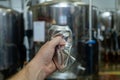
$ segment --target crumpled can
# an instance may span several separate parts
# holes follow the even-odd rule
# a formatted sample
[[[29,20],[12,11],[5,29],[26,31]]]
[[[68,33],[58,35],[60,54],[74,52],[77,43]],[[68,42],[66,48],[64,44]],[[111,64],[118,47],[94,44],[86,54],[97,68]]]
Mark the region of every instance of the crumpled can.
[[[68,27],[70,26],[62,26],[56,25],[52,25],[48,32],[49,32],[49,35],[50,39],[51,39],[57,36],[62,36],[62,37],[65,41],[65,45],[63,46],[58,45],[56,48],[56,52],[53,58],[53,60],[55,64],[59,71],[63,72],[69,69],[70,66],[75,62],[75,58],[71,55],[72,41],[72,32],[70,28]]]

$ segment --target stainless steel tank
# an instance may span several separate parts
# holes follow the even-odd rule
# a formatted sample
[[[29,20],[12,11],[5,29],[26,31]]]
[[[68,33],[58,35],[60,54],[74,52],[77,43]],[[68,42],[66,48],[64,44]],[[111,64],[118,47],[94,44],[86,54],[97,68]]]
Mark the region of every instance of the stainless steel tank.
[[[34,6],[30,7],[29,12],[28,10],[28,14],[29,20],[28,18],[29,28],[32,29],[33,29],[33,38],[34,36],[34,27],[38,26],[36,24],[37,20],[39,22],[43,22],[45,30],[44,34],[43,34],[45,39],[44,39],[45,41],[35,41],[35,42],[40,44],[46,41],[47,40],[48,40],[47,32],[51,25],[68,25],[71,29],[73,33],[74,44],[74,48],[76,48],[77,44],[78,37],[80,39],[85,36],[88,36],[87,39],[89,38],[88,32],[89,26],[89,5],[82,2],[78,2],[73,0],[74,1],[50,1]],[[97,12],[96,7],[93,7],[92,9],[93,13],[92,16],[93,30],[96,29],[97,29]],[[37,23],[40,25],[43,23]],[[75,53],[77,53],[76,51]]]
[[[28,16],[32,18],[29,19],[29,21],[32,21],[28,23],[32,23],[30,26],[32,30],[33,28],[33,39],[35,35],[34,34],[35,30],[34,32],[35,29],[34,28],[38,25],[36,25],[38,21],[39,26],[40,25],[42,25],[43,28],[44,26],[44,33],[43,31],[44,39],[43,41],[39,40],[41,41],[36,41],[35,39],[34,44],[35,42],[36,46],[38,45],[41,46],[42,44],[48,40],[49,40],[48,33],[47,33],[49,28],[50,28],[51,25],[57,25],[64,26],[68,25],[72,30],[73,32],[74,44],[73,42],[74,46],[73,45],[74,49],[75,49],[75,46],[77,46],[76,40],[77,42],[77,37],[74,37],[78,35],[77,34],[75,30],[77,30],[78,25],[79,27],[78,21],[79,23],[78,19],[75,19],[75,17],[80,15],[77,10],[77,8],[72,2],[64,1],[49,1],[51,2],[46,2],[32,7],[29,9]],[[74,52],[75,55],[78,52]],[[75,50],[73,50],[75,51],[77,50]]]
[[[78,35],[77,49],[78,53],[77,55],[77,59],[84,68],[85,66],[85,71],[80,71],[78,68],[79,73],[78,74],[79,76],[83,75],[81,76],[86,76],[86,80],[88,78],[87,76],[97,75],[98,69],[98,46],[97,39],[96,35],[98,26],[98,8],[94,6],[92,6],[92,15],[91,13],[92,19],[91,18],[92,22],[92,30],[90,31],[89,13],[89,4],[83,4],[85,5],[78,4],[78,8],[77,10],[79,11],[80,15],[78,21],[79,21],[78,24],[80,24],[77,31]],[[89,30],[92,34],[91,37],[92,37],[90,41],[90,35]]]
[[[82,2],[72,1],[49,1],[51,2],[47,2],[34,6],[30,7],[28,14],[29,18],[30,18],[28,22],[33,24],[29,25],[32,30],[33,28],[33,37],[34,47],[37,47],[39,50],[39,47],[41,47],[43,43],[49,40],[48,30],[51,26],[52,25],[69,26],[73,33],[73,47],[72,54],[76,59],[77,57],[77,61],[76,61],[78,65],[74,64],[76,65],[72,69],[65,73],[65,75],[73,75],[71,76],[63,77],[64,73],[61,77],[58,78],[65,79],[76,79],[78,73],[79,73],[80,69],[81,68],[77,69],[77,68],[77,66],[80,66],[80,59],[79,59],[81,55],[80,56],[78,50],[80,46],[79,44],[78,46],[79,41],[85,41],[89,40],[89,34],[88,36],[89,28],[89,5]],[[40,32],[45,31],[43,32],[44,38],[44,40],[36,41],[38,40],[34,39],[36,27],[43,27],[45,28],[38,31]],[[97,16],[96,7],[92,7],[93,15],[92,13],[92,18],[93,26],[92,30],[95,30],[97,27]],[[54,77],[54,73],[52,78],[62,75],[56,72]],[[73,73],[70,72],[72,71],[76,71],[75,69],[76,67],[77,71],[78,72]],[[35,34],[39,36],[41,35],[39,34]]]
[[[114,13],[111,11],[104,11],[100,13],[99,20],[100,18],[101,31],[104,32],[103,34],[109,37],[111,34],[111,32],[114,27]]]
[[[116,24],[115,22],[116,26],[116,29],[118,34],[120,35],[120,11],[119,9],[116,13],[115,18]]]
[[[119,46],[119,51],[120,51],[120,10],[119,10],[116,12],[115,19],[116,22],[115,22],[115,25],[116,25],[117,36],[118,35],[118,46]],[[120,52],[119,53],[120,53]]]
[[[22,19],[20,13],[17,12],[11,9],[1,6],[0,7],[0,70],[8,70],[6,69],[12,68],[12,69],[17,67],[20,63],[19,64],[21,55],[20,53],[21,53],[20,49],[22,49],[21,46],[23,46],[23,40],[24,32],[24,28],[22,24]]]
[[[117,30],[114,28],[116,27],[115,24],[116,23],[115,18],[115,13],[111,11],[105,11],[101,12],[99,17],[100,21],[101,35],[103,38],[104,39],[100,40],[100,52],[99,50],[100,54],[100,65],[99,63],[100,69],[98,70],[104,71],[108,69],[110,69],[111,66],[114,66],[114,63],[117,63],[117,57],[118,53],[117,55],[118,46],[117,33],[116,34]]]

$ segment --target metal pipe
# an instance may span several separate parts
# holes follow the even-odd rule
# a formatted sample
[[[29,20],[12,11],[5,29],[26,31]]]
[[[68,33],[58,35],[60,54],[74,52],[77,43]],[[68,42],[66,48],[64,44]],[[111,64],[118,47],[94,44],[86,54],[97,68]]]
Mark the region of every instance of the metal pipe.
[[[92,0],[89,0],[89,40],[92,40]]]
[[[31,0],[24,0],[24,18],[25,22],[24,23],[25,29],[23,30],[27,31],[29,29],[28,26],[28,20],[27,13],[29,6],[28,5]],[[29,58],[30,50],[29,52],[30,48],[29,50],[30,47],[29,44],[29,40],[26,34],[24,38],[24,43],[27,50],[26,53],[26,60],[28,63],[30,59]]]

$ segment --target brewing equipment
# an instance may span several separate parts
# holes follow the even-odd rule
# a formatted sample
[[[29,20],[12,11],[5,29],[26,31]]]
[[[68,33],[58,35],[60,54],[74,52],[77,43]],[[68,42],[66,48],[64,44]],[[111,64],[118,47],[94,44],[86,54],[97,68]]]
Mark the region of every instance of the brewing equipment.
[[[110,42],[111,34],[111,29],[112,25],[111,27],[112,23],[112,13],[108,11],[109,12],[105,11],[107,12],[101,12],[100,17],[100,18],[101,32],[104,39],[103,40],[101,43],[101,47],[104,47],[106,49],[102,50],[103,52],[102,51],[103,55],[101,57],[101,61],[106,63],[107,66],[109,61],[108,60],[108,52],[110,51],[110,47],[111,41]],[[111,54],[111,53],[110,52],[110,54]]]
[[[118,39],[118,47],[120,51],[120,11],[119,9],[116,13],[115,19],[116,23],[115,22],[117,34],[118,36],[117,35]]]
[[[22,15],[18,12],[16,12],[16,11],[9,8],[8,8],[1,6],[0,7],[0,71],[2,71],[6,70],[11,69],[11,71],[16,69],[19,67],[17,66],[22,66],[23,64],[25,53],[25,49],[23,44],[24,30],[24,26],[22,24]],[[6,74],[9,75],[9,72]]]
[[[49,40],[48,37],[47,33],[49,28],[50,28],[51,24],[52,25],[68,26],[73,32],[74,38],[73,37],[74,41],[73,42],[74,46],[73,44],[74,49],[72,50],[76,51],[75,48],[76,40],[77,40],[75,36],[76,32],[75,34],[75,29],[77,28],[73,29],[73,24],[75,24],[74,19],[75,14],[73,13],[76,13],[74,5],[70,2],[65,1],[61,2],[63,1],[54,1],[56,2],[49,1],[51,2],[46,2],[42,4],[41,4],[31,7],[28,13],[29,16],[32,16],[31,21],[34,21],[29,23],[33,23],[29,26],[33,26],[33,31],[34,29],[33,33],[34,39],[33,38],[35,45],[35,47],[38,47],[38,50],[40,46],[45,42],[48,40]],[[38,28],[39,26],[39,29],[42,31],[40,31],[42,34],[42,36],[40,34],[36,34],[36,32],[35,30],[39,30],[36,28]],[[39,38],[39,40],[37,40],[38,37],[37,36],[40,35]],[[77,26],[79,24],[76,24],[76,28]],[[75,53],[74,55],[75,57],[76,52],[73,53]],[[36,36],[34,35],[38,35]],[[77,20],[76,21],[77,23]],[[41,28],[43,29],[40,29]],[[38,46],[39,44],[39,47]]]
[[[119,28],[120,24],[120,10],[119,10],[117,11],[116,12],[115,20],[116,22],[116,29],[118,34],[120,35],[120,26]]]
[[[109,11],[105,11],[107,12],[101,12],[100,15],[100,21],[101,29],[104,33],[104,36],[105,34],[108,38],[113,27],[113,13]]]
[[[64,74],[58,72],[53,74],[54,75],[49,77],[51,78],[55,78],[57,77],[63,79],[76,79],[81,69],[85,70],[84,73],[85,74],[89,75],[87,71],[83,68],[84,67],[89,69],[92,67],[97,65],[97,57],[98,57],[96,52],[95,55],[89,55],[85,53],[86,58],[91,57],[92,61],[91,62],[92,64],[93,60],[94,57],[96,60],[95,60],[96,62],[91,65],[87,65],[90,62],[87,62],[88,60],[83,59],[84,53],[82,53],[80,46],[81,46],[83,42],[84,46],[89,40],[89,15],[88,17],[89,11],[89,5],[82,2],[74,1],[49,1],[41,4],[30,7],[29,12],[28,10],[29,22],[31,25],[28,26],[32,29],[31,30],[33,29],[33,47],[36,53],[40,47],[49,39],[48,31],[51,26],[57,25],[59,29],[59,26],[67,26],[72,30],[73,34],[73,45],[71,55],[77,59],[74,65],[76,66],[73,66],[66,72]],[[96,31],[97,25],[97,11],[96,7],[92,6],[92,12],[93,10],[92,17],[93,18],[92,21],[93,27],[91,32],[92,32]],[[94,39],[93,42],[89,42],[91,43],[89,44],[94,43]],[[63,75],[66,75],[67,77],[63,77]],[[93,72],[90,72],[90,74],[93,74]],[[68,78],[69,73],[72,76],[69,76]],[[77,74],[76,72],[74,73],[77,69]],[[94,51],[90,53],[92,54]],[[82,68],[81,65],[83,65],[83,66]],[[86,50],[88,49],[83,49]],[[84,65],[82,64],[86,64]],[[62,76],[60,75],[62,74]],[[76,67],[76,70],[75,69]]]
[[[78,43],[77,49],[78,47],[77,51],[78,49],[78,58],[77,56],[78,61],[87,69],[85,71],[81,71],[80,70],[79,75],[86,76],[87,79],[87,76],[91,76],[96,75],[97,77],[98,69],[98,44],[96,34],[97,33],[98,19],[97,20],[98,14],[97,7],[93,6],[92,7],[92,14],[90,16],[89,14],[89,5],[85,5],[83,6],[79,5],[80,11],[81,11],[81,7],[83,8],[83,12],[79,12],[80,13],[81,13],[80,19],[79,20],[81,24],[78,28],[78,41],[77,45]],[[89,18],[90,18],[89,16],[93,17],[92,18],[91,21],[92,23],[91,22],[92,26],[91,24],[92,27],[90,31],[90,23]],[[91,32],[91,36],[90,34]]]
[[[75,42],[71,44],[73,44],[73,48],[72,53],[74,57],[76,56],[77,52],[75,52],[76,46],[77,37],[75,37],[76,35],[75,30],[77,29],[78,23],[77,23],[78,21],[77,18],[75,22],[75,16],[79,16],[79,13],[77,13],[76,8],[73,3],[66,1],[53,1],[55,2],[49,1],[51,2],[46,2],[42,4],[37,5],[30,8],[28,16],[29,15],[30,15],[31,12],[32,14],[32,20],[30,21],[34,21],[30,23],[34,23],[30,26],[33,26],[33,37],[35,50],[36,52],[38,48],[39,49],[42,45],[44,43],[48,40],[49,40],[49,36],[48,33],[47,33],[50,27],[56,25],[54,26],[58,26],[58,30],[60,26],[61,27],[60,29],[65,26],[67,26],[72,30],[73,34],[73,42]],[[37,29],[38,27],[42,29],[39,29],[40,32],[43,32],[41,33],[43,34],[41,38],[40,33],[39,34],[38,33],[37,35],[35,30],[39,30]],[[37,36],[39,36],[39,40],[38,41]],[[62,74],[60,73],[56,74],[58,75]],[[56,78],[54,77],[52,76],[52,78]],[[69,73],[66,74],[69,75]],[[75,28],[74,26],[75,24]],[[62,76],[61,77],[62,79]]]
[[[115,20],[119,19],[117,17],[119,16],[114,13],[116,12],[108,11],[104,11],[106,12],[102,12],[100,16],[101,26],[101,31],[102,35],[104,38],[101,42],[101,52],[100,50],[101,56],[101,60],[102,62],[100,68],[101,66],[101,70],[113,70],[115,71],[117,69],[119,57],[119,46],[118,42],[119,43],[118,39],[118,35],[119,31],[118,24],[115,23],[119,23]]]
[[[119,27],[120,21],[120,10],[117,10],[115,16],[114,14],[115,20],[115,30],[116,34],[115,38],[116,44],[115,42],[116,46],[116,50],[117,56],[117,62],[116,60],[117,64],[117,70],[119,70],[120,64],[119,65],[120,58],[119,60],[120,56],[120,25]]]

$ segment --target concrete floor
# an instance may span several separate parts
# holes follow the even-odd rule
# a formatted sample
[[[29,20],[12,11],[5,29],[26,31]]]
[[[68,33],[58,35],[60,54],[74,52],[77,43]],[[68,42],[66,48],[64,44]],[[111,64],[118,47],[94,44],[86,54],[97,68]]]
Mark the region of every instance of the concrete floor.
[[[0,72],[0,80],[4,80],[2,79],[4,78],[2,74]]]

